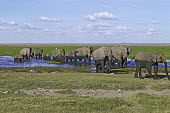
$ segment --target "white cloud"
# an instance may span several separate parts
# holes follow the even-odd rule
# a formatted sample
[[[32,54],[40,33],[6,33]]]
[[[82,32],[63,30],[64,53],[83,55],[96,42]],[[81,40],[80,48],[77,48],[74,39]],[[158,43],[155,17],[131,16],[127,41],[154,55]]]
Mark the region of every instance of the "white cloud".
[[[42,16],[38,19],[42,21],[55,22],[62,22],[64,20],[57,18],[51,18]]]
[[[19,25],[15,22],[11,21],[7,22],[0,22],[0,25],[10,26],[14,26]]]
[[[13,30],[13,28],[4,26],[0,26],[0,30]]]
[[[24,23],[24,27],[28,29],[37,30],[39,30],[42,29],[30,23]]]
[[[116,26],[115,29],[120,30],[127,30],[127,27],[121,26]]]
[[[135,35],[138,36],[136,38],[140,39],[144,39],[153,38],[153,37],[158,35],[159,33],[156,29],[152,28],[146,28],[141,30],[138,31],[138,33],[137,31]]]
[[[160,24],[160,21],[154,20],[152,20],[151,23],[156,24]]]
[[[96,21],[100,19],[103,20],[116,20],[119,18],[115,16],[111,13],[105,12],[101,12],[99,13],[94,13],[93,15],[89,15],[85,16],[85,19],[89,21]]]
[[[112,37],[117,36],[123,36],[127,34],[128,32],[128,28],[123,26],[113,26],[112,24],[106,23],[95,23],[97,24],[93,24],[81,25],[78,29],[79,32],[88,34],[92,36],[99,37],[109,37],[114,36]]]
[[[103,8],[114,8],[112,6],[108,5],[104,5]]]

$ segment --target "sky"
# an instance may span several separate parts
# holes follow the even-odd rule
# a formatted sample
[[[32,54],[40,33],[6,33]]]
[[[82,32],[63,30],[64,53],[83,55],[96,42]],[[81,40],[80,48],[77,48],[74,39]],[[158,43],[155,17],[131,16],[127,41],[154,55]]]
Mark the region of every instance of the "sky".
[[[170,17],[169,13],[170,9],[170,0],[0,0],[0,43],[170,43]]]

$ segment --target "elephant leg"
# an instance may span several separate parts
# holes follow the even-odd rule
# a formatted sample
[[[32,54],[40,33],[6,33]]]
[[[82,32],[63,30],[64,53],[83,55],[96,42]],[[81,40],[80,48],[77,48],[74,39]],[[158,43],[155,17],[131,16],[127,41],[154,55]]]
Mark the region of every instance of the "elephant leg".
[[[158,64],[154,65],[154,79],[157,79],[158,68]]]
[[[143,79],[141,72],[141,67],[139,67],[139,75],[140,79]]]
[[[136,65],[136,70],[134,76],[134,78],[138,78],[139,68],[139,62],[137,61],[135,61]]]
[[[86,64],[87,60],[86,61],[86,56],[84,59],[84,63]]]
[[[134,76],[134,78],[138,78],[138,74],[139,70],[138,66],[136,66],[136,70]]]
[[[100,63],[101,65],[101,72],[104,73],[105,72],[104,65],[105,67],[104,62],[104,60],[99,61],[102,63]]]
[[[148,77],[151,77],[152,75],[152,70],[151,72],[152,68],[150,65],[147,65],[146,68],[148,72]]]
[[[90,66],[91,62],[91,57],[89,57],[88,59],[88,63]]]
[[[111,68],[109,62],[109,60],[107,60],[105,61],[106,69],[106,73],[110,73],[111,72]]]

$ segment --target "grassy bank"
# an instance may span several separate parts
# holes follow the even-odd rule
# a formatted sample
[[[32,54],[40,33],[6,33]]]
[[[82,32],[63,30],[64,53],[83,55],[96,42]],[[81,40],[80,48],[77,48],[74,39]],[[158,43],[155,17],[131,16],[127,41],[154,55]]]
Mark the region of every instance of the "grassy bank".
[[[141,93],[136,94],[132,96],[124,98],[114,97],[104,98],[106,97],[98,97],[80,96],[73,93],[66,92],[68,93],[63,92],[59,95],[33,95],[21,93],[16,93],[16,91],[24,90],[28,90],[40,88],[47,89],[69,89],[69,91],[76,89],[91,89],[117,90],[119,89],[129,91],[151,89],[157,90],[161,90],[170,89],[170,82],[165,78],[158,80],[148,79],[137,79],[133,78],[133,74],[111,74],[89,73],[80,73],[74,72],[70,73],[32,73],[19,72],[15,73],[0,73],[0,87],[1,85],[0,92],[0,112],[5,113],[20,113],[24,112],[28,113],[51,112],[83,112],[94,112],[98,113],[109,112],[122,112],[120,113],[127,112],[129,113],[134,112],[139,112],[143,113],[150,112],[165,112],[170,111],[170,96],[168,95],[160,96],[156,95],[152,95]]]
[[[33,50],[37,48],[42,48],[44,50],[44,54],[52,54],[52,51],[56,49],[54,48],[64,48],[66,50],[71,50],[69,49],[73,50],[81,47],[90,47],[90,45],[0,45],[0,56],[13,56],[18,53],[19,53],[19,51],[23,48],[28,47],[32,47],[33,49]],[[160,51],[164,53],[167,59],[170,59],[170,46],[127,46],[130,47],[132,49],[132,53],[130,54],[129,58],[133,58],[138,51],[144,50],[149,51],[151,50]],[[100,45],[92,45],[93,48],[94,46],[94,50],[102,46]],[[108,45],[111,46],[116,46],[114,45]]]

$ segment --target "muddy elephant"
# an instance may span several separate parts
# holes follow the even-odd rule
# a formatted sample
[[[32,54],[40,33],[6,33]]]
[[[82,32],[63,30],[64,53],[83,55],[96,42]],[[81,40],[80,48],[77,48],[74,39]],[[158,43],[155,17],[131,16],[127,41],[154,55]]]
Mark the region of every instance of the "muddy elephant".
[[[96,72],[100,72],[104,73],[105,72],[110,73],[111,72],[111,68],[112,56],[112,51],[110,47],[102,47],[98,49],[93,52],[92,55],[95,62],[96,70]],[[106,66],[106,71],[105,69]]]
[[[34,52],[34,54],[37,60],[38,59],[42,59],[43,50],[39,48],[36,48]]]
[[[123,67],[122,68],[127,66],[127,58],[130,53],[131,53],[131,49],[127,47],[123,47],[119,46],[121,47],[111,47],[112,51],[112,53],[113,59],[117,61],[119,65],[119,67]]]
[[[15,62],[19,63],[24,62],[24,58],[22,54],[16,54],[14,57],[14,62]]]
[[[75,58],[77,51],[75,50],[68,50],[65,55],[66,61],[67,63],[70,59],[70,62],[74,61],[75,64],[76,62],[76,56]]]
[[[93,51],[93,47],[88,47],[90,48],[82,47],[84,48],[79,48],[75,51],[77,51],[76,55],[76,59],[80,59],[78,60],[82,62],[82,59],[84,59],[85,64],[87,60],[90,65],[91,61],[91,56]]]
[[[44,54],[43,56],[43,60],[51,60],[51,55],[47,54]]]
[[[53,60],[57,62],[65,62],[65,50],[63,49],[57,49],[53,51]]]
[[[148,77],[150,77],[152,73],[151,70],[152,72],[152,66],[154,66],[154,79],[157,79],[158,67],[158,63],[164,63],[165,67],[165,71],[166,75],[168,78],[169,79],[168,75],[167,64],[166,59],[163,53],[162,53],[158,51],[141,51],[137,53],[134,59],[136,64],[136,70],[134,76],[136,79],[138,76],[138,72],[139,74],[139,78],[143,79],[141,78],[143,78],[141,72],[141,68],[146,68],[148,72]]]
[[[32,48],[23,48],[20,52],[20,54],[22,54],[24,59],[26,59],[26,60],[31,58],[32,52]]]

